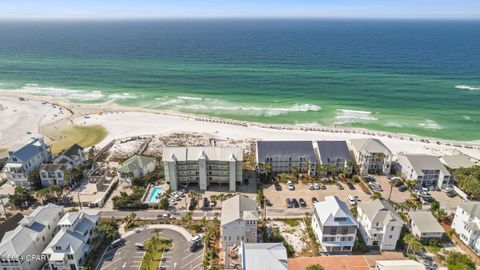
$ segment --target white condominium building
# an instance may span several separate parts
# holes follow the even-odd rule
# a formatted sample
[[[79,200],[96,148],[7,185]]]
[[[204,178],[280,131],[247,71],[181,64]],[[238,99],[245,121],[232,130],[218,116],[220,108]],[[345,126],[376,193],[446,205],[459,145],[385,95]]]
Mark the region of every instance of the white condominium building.
[[[362,139],[350,139],[351,146],[356,162],[359,167],[360,174],[366,174],[370,173],[377,174],[386,174],[390,173],[392,161],[393,161],[393,155],[389,148],[383,144],[380,140],[371,138],[366,138]]]
[[[399,163],[401,166],[402,175],[407,178],[416,181],[416,187],[435,187],[442,188],[450,185],[451,175],[445,166],[440,162],[439,158],[434,156],[423,154],[410,154],[408,155],[399,155],[398,158]]]
[[[465,201],[458,206],[453,220],[452,227],[459,236],[462,241],[467,245],[473,249],[476,253],[480,255],[480,202],[469,201]]]
[[[36,270],[41,268],[47,261],[46,256],[42,256],[42,252],[51,240],[57,231],[57,224],[64,214],[63,207],[52,204],[36,208],[29,216],[22,219],[14,230],[6,232],[0,243],[0,269],[5,270]]]
[[[177,190],[179,184],[190,183],[199,185],[200,190],[206,190],[212,184],[227,184],[229,187],[229,191],[236,191],[236,184],[242,182],[243,159],[243,149],[238,147],[168,147],[163,150],[163,159],[165,174],[165,179],[169,182],[171,190]]]
[[[387,201],[378,199],[371,202],[360,202],[357,207],[358,213],[357,220],[359,224],[359,229],[362,237],[367,245],[378,247],[382,250],[395,250],[397,242],[399,239],[404,222],[390,205]]]

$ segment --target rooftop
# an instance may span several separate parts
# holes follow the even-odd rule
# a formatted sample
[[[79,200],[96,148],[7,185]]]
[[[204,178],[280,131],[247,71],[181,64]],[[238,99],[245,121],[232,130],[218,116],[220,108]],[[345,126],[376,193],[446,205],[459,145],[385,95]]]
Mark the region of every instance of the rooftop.
[[[319,151],[320,161],[323,164],[329,163],[329,161],[335,161],[340,158],[346,161],[344,162],[350,162],[352,159],[350,152],[347,145],[346,141],[318,141],[317,146]]]
[[[42,170],[44,170],[48,172],[53,172],[59,170],[64,171],[68,169],[68,167],[64,164],[42,164],[39,169]]]
[[[288,262],[286,249],[282,242],[278,243],[245,243],[242,245],[243,251],[243,269],[252,269],[273,270],[277,270],[288,269]]]
[[[450,173],[446,168],[440,161],[438,157],[430,155],[422,154],[406,154],[408,155],[403,155],[410,163],[417,174],[417,175],[421,176],[423,175],[423,171],[421,170],[439,170],[445,175],[449,176],[451,174]]]
[[[365,154],[383,153],[383,154],[391,156],[393,154],[392,153],[388,147],[381,141],[377,139],[371,138],[363,138],[361,139],[351,139],[350,141],[354,148],[358,151]]]
[[[44,144],[44,143],[43,139],[39,138],[32,138],[27,144],[23,146],[19,149],[11,153],[19,159],[23,161],[27,161],[29,160],[39,153],[42,152],[42,148]]]
[[[413,223],[417,226],[421,233],[434,233],[439,232],[443,233],[445,232],[443,228],[438,222],[431,212],[427,211],[410,211],[408,214]]]
[[[163,151],[163,160],[167,161],[197,161],[200,159],[204,159],[220,161],[243,161],[243,149],[239,147],[166,147]]]
[[[475,166],[474,162],[471,161],[467,156],[463,154],[458,154],[460,155],[451,155],[443,156],[440,158],[441,162],[450,168],[453,169],[465,168],[469,168]]]
[[[314,151],[312,141],[257,141],[257,162],[261,163],[265,161],[267,157],[276,158],[274,157],[285,158],[296,156],[307,157],[310,162],[316,162],[316,159]]]
[[[221,217],[221,224],[222,226],[229,223],[239,219],[246,220],[258,220],[258,214],[256,201],[250,199],[239,195],[235,196],[226,200],[222,204]]]
[[[473,216],[477,218],[478,219],[480,219],[480,202],[476,201],[463,201],[459,206],[471,216]]]
[[[117,170],[118,172],[123,173],[128,173],[133,172],[137,169],[140,168],[144,168],[149,164],[153,162],[155,162],[155,158],[147,157],[145,156],[135,155],[130,158],[122,163],[122,164]]]
[[[348,207],[345,202],[341,201],[337,196],[326,196],[324,201],[321,201],[314,204],[315,211],[320,219],[320,223],[324,226],[334,226],[353,225],[357,225],[357,223],[353,217]],[[338,220],[338,218],[343,218],[342,220]]]
[[[425,270],[425,269],[424,265],[416,261],[410,260],[380,260],[376,262],[376,267],[380,270]]]
[[[320,256],[316,257],[300,257],[288,259],[288,270],[304,270],[310,265],[318,264],[322,266],[326,270],[370,270],[370,266],[364,256]]]
[[[391,206],[388,202],[383,200],[378,199],[371,202],[359,202],[357,207],[361,209],[372,223],[376,221],[383,223],[394,220],[402,224],[403,224],[403,220],[401,218]]]

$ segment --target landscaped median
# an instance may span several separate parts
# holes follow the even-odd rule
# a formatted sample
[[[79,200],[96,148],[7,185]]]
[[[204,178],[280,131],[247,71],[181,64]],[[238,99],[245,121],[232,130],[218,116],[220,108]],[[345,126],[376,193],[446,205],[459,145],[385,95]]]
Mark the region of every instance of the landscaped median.
[[[141,270],[158,270],[162,259],[164,250],[172,247],[172,244],[170,240],[163,238],[152,237],[152,239],[146,240],[144,244],[145,252],[140,269]]]

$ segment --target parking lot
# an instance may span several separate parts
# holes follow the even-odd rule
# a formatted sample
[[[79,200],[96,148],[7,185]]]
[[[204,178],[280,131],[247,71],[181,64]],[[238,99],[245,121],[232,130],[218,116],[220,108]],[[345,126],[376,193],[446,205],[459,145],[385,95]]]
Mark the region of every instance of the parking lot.
[[[380,184],[383,190],[383,191],[379,192],[381,193],[383,198],[388,199],[391,191],[391,201],[398,203],[404,203],[407,199],[411,198],[411,193],[407,190],[403,192],[400,192],[397,187],[393,187],[391,190],[390,180],[385,176],[374,176],[375,180]]]
[[[286,198],[295,199],[303,198],[307,204],[307,208],[313,208],[312,198],[314,197],[321,202],[327,196],[336,195],[342,200],[346,202],[349,195],[358,197],[362,201],[370,201],[370,196],[365,193],[358,184],[354,184],[355,189],[353,190],[349,189],[346,184],[341,184],[345,189],[341,190],[334,184],[325,185],[327,189],[315,190],[309,190],[307,185],[302,183],[295,184],[295,190],[288,190],[287,185],[282,183],[280,183],[282,190],[277,192],[274,185],[266,186],[264,188],[264,195],[272,204],[269,208],[277,209],[278,208],[286,208]]]
[[[109,248],[102,258],[97,269],[113,270],[130,269],[139,269],[144,255],[144,251],[139,250],[135,247],[135,243],[139,242],[142,243],[153,236],[152,229],[140,231],[125,238],[125,243],[119,247],[115,248]],[[173,240],[173,248],[164,251],[161,264],[159,269],[175,269],[179,270],[196,269],[201,269],[201,265],[203,256],[203,248],[194,252],[190,252],[188,240],[181,234],[173,230],[167,229],[163,229],[159,235],[161,237],[171,239]]]
[[[464,201],[460,196],[450,197],[448,197],[446,193],[442,191],[430,191],[431,196],[440,203],[440,207],[444,209],[447,213],[455,213],[457,206]]]

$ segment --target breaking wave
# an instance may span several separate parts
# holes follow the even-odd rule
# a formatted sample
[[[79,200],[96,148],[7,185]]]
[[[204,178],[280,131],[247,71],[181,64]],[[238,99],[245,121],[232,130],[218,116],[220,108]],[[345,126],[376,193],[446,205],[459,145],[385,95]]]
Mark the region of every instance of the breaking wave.
[[[443,129],[442,128],[438,123],[434,121],[429,119],[425,119],[425,121],[421,123],[417,124],[420,126],[426,129],[437,130]]]
[[[454,87],[457,89],[471,91],[473,91],[480,90],[480,87],[471,86],[467,85],[458,85]]]
[[[334,124],[346,124],[357,123],[374,121],[378,120],[378,118],[372,115],[372,112],[366,111],[353,110],[345,109],[337,109],[335,120]]]

